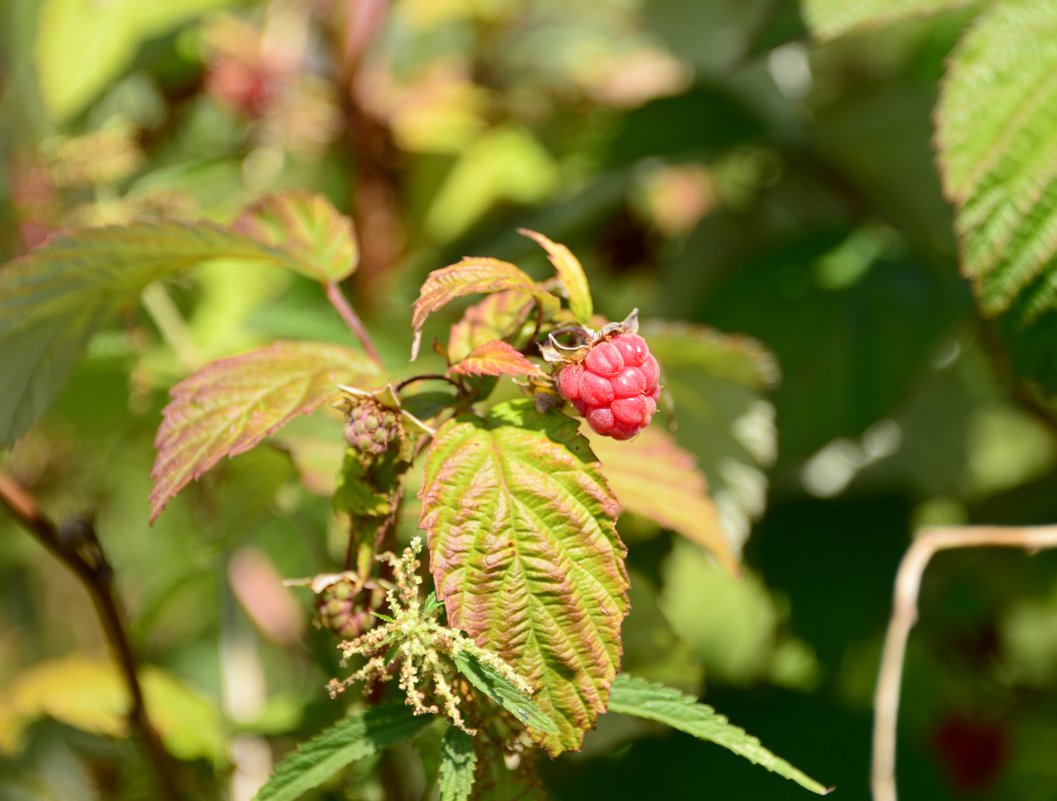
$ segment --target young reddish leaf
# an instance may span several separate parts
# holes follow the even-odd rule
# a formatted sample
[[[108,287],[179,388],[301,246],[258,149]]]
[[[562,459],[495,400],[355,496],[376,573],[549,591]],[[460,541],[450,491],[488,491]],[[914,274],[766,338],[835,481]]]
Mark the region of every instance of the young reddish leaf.
[[[417,358],[422,328],[428,316],[453,300],[470,294],[515,291],[531,296],[535,301],[554,309],[558,306],[557,299],[541,288],[525,273],[513,264],[492,258],[468,257],[453,265],[431,272],[422,286],[419,297],[414,304],[412,322],[414,337],[412,360]]]
[[[530,296],[518,291],[504,291],[488,295],[481,301],[467,308],[462,318],[451,327],[448,343],[448,356],[452,363],[462,361],[478,346],[497,339],[505,340],[514,335],[523,327],[535,304],[535,300]]]
[[[150,497],[153,521],[172,497],[215,465],[222,458],[244,453],[299,415],[309,414],[340,394],[337,384],[356,385],[369,384],[378,379],[375,366],[360,352],[344,347],[322,343],[278,341],[268,347],[211,363],[177,384],[171,391],[173,400],[168,404],[154,444],[158,452],[151,475],[155,483]]]
[[[554,242],[541,233],[526,229],[519,229],[519,233],[532,239],[542,246],[547,252],[550,260],[555,268],[559,279],[568,294],[570,310],[579,322],[586,325],[590,323],[593,312],[593,303],[586,275],[580,262],[565,245]]]
[[[477,347],[463,360],[448,369],[448,375],[527,376],[542,376],[543,374],[539,367],[506,342],[494,340]]]
[[[339,281],[351,274],[358,265],[358,249],[351,220],[336,210],[325,197],[304,191],[291,191],[267,197],[247,208],[233,225],[235,229],[265,244],[281,250],[289,257],[289,267],[309,277],[325,283]]]
[[[28,254],[0,267],[0,388],[0,446],[12,443],[44,412],[89,337],[122,306],[133,302],[148,284],[205,261],[223,259],[258,262],[290,268],[290,254],[223,227],[207,222],[156,221],[135,223],[126,226],[87,229],[55,237]]]
[[[561,731],[557,736],[531,730],[552,755],[580,747],[583,735],[605,708],[610,685],[620,664],[620,625],[628,610],[626,594],[628,583],[623,561],[626,552],[613,524],[619,508],[588,445],[573,420],[560,414],[540,415],[529,400],[520,400],[495,406],[487,418],[463,417],[448,422],[437,434],[431,446],[420,496],[423,508],[420,525],[429,534],[430,560],[438,597],[445,601],[450,624],[468,632],[478,644],[502,655],[537,691],[532,698]]]
[[[719,564],[733,574],[739,572],[738,561],[720,525],[716,509],[708,495],[706,478],[698,469],[693,456],[678,445],[667,432],[656,426],[644,429],[635,439],[623,442],[597,435],[590,435],[591,446],[603,465],[605,475],[623,508],[627,511],[654,521],[663,527],[676,532],[709,551]]]

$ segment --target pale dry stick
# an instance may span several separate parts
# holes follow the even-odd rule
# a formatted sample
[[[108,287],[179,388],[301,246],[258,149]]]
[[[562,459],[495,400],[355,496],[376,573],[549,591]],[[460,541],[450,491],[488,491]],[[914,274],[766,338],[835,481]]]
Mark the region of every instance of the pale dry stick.
[[[1057,525],[1051,526],[1017,528],[993,526],[975,526],[925,529],[914,541],[904,556],[896,577],[892,612],[886,633],[874,701],[874,718],[871,784],[874,801],[897,801],[895,774],[895,757],[898,713],[903,666],[909,633],[917,619],[917,603],[923,573],[933,555],[944,550],[972,547],[998,547],[1021,548],[1032,552],[1057,547]]]

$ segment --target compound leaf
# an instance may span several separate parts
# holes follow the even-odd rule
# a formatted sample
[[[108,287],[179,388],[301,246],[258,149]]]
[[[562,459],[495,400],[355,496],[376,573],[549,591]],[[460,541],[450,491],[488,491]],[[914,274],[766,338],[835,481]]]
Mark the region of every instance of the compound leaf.
[[[452,366],[448,371],[448,375],[507,376],[531,376],[542,377],[542,370],[511,345],[500,340],[492,340],[478,346],[464,359]]]
[[[1057,4],[1015,0],[990,6],[959,45],[949,66],[937,112],[937,144],[945,190],[957,207],[956,227],[960,239],[962,272],[973,281],[979,305],[986,316],[997,318],[1000,332],[1009,343],[1013,369],[1052,390],[1057,389],[1057,262],[1057,105]]]
[[[540,415],[527,399],[497,405],[486,418],[464,416],[444,424],[432,443],[420,496],[423,508],[420,526],[429,534],[430,560],[438,597],[445,601],[449,623],[468,632],[480,646],[498,653],[537,690],[534,700],[559,729],[557,735],[530,730],[552,754],[579,747],[582,737],[605,707],[609,686],[617,672],[620,655],[620,624],[627,612],[627,578],[623,561],[626,552],[613,525],[619,508],[585,439],[578,433],[576,422],[560,414]]]
[[[358,250],[351,220],[336,210],[325,197],[305,191],[291,191],[266,197],[246,209],[234,224],[235,229],[287,254],[292,268],[311,278],[324,282],[335,282],[344,279],[354,271],[358,263]]]
[[[324,782],[352,763],[370,757],[399,742],[414,736],[431,723],[433,718],[427,715],[416,717],[408,707],[402,704],[391,704],[371,708],[361,713],[351,715],[303,744],[279,763],[269,780],[254,797],[254,801],[291,801]]]
[[[592,448],[601,461],[607,478],[623,508],[678,533],[710,552],[717,561],[731,573],[738,573],[738,561],[722,529],[716,509],[708,494],[706,477],[698,470],[693,455],[681,448],[667,432],[655,425],[644,429],[633,441],[621,442],[597,435],[590,435]]]
[[[440,801],[468,801],[473,788],[476,765],[473,737],[452,725],[446,732],[443,740],[438,782]]]
[[[172,399],[163,412],[164,418],[155,440],[157,455],[151,474],[154,484],[151,494],[152,519],[156,519],[168,501],[222,459],[245,452],[296,417],[310,413],[340,395],[338,384],[352,385],[369,384],[378,377],[375,367],[361,352],[337,345],[307,342],[278,341],[267,347],[213,362],[182,381],[171,390]]]
[[[593,312],[593,304],[587,277],[581,264],[574,254],[564,245],[554,242],[543,234],[526,229],[519,229],[519,233],[532,239],[545,249],[568,296],[570,309],[577,320],[585,325],[590,323]]]
[[[733,724],[709,706],[697,702],[680,691],[621,673],[613,682],[608,711],[656,721],[700,739],[715,743],[820,795],[827,795],[830,790],[765,748],[759,740]]]

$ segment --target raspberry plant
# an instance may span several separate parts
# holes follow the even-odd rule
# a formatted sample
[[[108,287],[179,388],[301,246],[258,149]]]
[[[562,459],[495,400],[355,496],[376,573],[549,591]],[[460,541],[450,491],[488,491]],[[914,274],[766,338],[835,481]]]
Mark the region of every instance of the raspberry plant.
[[[150,508],[155,520],[175,496],[221,462],[258,446],[297,417],[317,412],[341,419],[344,452],[332,504],[347,530],[344,564],[322,565],[318,577],[288,582],[311,591],[318,625],[334,635],[346,674],[333,677],[328,690],[351,708],[344,720],[290,754],[257,796],[263,801],[294,798],[356,760],[418,733],[436,716],[449,724],[438,774],[442,799],[535,797],[535,760],[576,750],[607,710],[653,719],[716,742],[821,794],[825,789],[691,697],[621,673],[621,625],[629,610],[626,550],[616,528],[622,505],[690,537],[733,572],[738,564],[706,497],[704,476],[654,417],[665,379],[633,312],[624,322],[610,323],[595,316],[585,271],[570,250],[540,234],[526,231],[549,255],[556,274],[538,281],[513,263],[485,257],[467,258],[429,274],[412,309],[414,361],[429,317],[467,296],[485,296],[462,310],[445,340],[432,345],[444,364],[442,371],[396,376],[382,360],[339,285],[356,268],[356,242],[351,223],[320,197],[294,191],[252,205],[230,226],[157,220],[62,235],[2,271],[3,299],[19,313],[3,316],[3,332],[35,355],[4,369],[20,391],[5,394],[0,414],[5,442],[20,436],[38,416],[72,360],[103,318],[147,285],[202,261],[224,258],[288,268],[319,282],[361,347],[288,340],[207,364],[174,385],[157,434]],[[419,534],[406,546],[398,538],[411,476],[421,475]],[[626,474],[628,463],[659,465],[656,490]],[[421,571],[422,535],[428,546],[428,574]],[[359,701],[345,691],[354,686],[365,692]]]

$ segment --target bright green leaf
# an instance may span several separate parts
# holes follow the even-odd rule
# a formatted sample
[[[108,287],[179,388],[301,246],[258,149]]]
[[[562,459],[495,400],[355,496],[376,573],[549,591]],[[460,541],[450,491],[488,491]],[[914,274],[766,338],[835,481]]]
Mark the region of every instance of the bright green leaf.
[[[732,573],[738,573],[738,561],[720,525],[717,512],[708,494],[706,479],[697,467],[693,456],[678,445],[670,435],[655,424],[645,429],[634,440],[623,442],[596,435],[590,435],[591,446],[601,461],[607,478],[623,509],[651,520],[678,533],[709,551],[722,566]]]
[[[627,613],[625,551],[613,525],[619,508],[585,439],[578,433],[575,421],[560,414],[540,415],[527,399],[495,406],[487,418],[468,416],[447,422],[432,442],[420,496],[423,508],[420,525],[429,535],[430,561],[438,596],[445,601],[450,625],[467,631],[479,645],[499,654],[538,691],[533,698],[561,733],[539,738],[552,754],[577,747],[602,710],[619,662],[621,622]]]
[[[544,235],[527,229],[518,229],[520,233],[534,240],[546,250],[560,280],[568,295],[570,308],[577,321],[585,325],[590,323],[593,312],[593,304],[587,277],[581,264],[574,254],[564,245],[554,242]]]
[[[221,460],[249,450],[297,416],[308,414],[341,395],[337,385],[368,385],[378,380],[376,369],[363,353],[345,347],[321,343],[278,341],[267,347],[208,364],[171,389],[172,400],[166,408],[155,442],[157,454],[151,475],[155,482],[151,494],[152,520],[156,518],[169,500]]]
[[[971,0],[803,0],[801,7],[806,23],[816,38],[831,39],[856,31],[873,28],[911,18],[918,18],[967,5]]]
[[[286,253],[299,272],[322,282],[335,282],[344,279],[354,271],[358,263],[358,249],[351,220],[336,210],[325,197],[304,191],[292,191],[267,197],[246,209],[233,226],[237,230]]]
[[[471,684],[513,715],[524,724],[549,734],[557,735],[559,731],[552,720],[527,696],[511,683],[498,671],[465,651],[458,651],[454,657],[455,665],[460,672]]]
[[[508,343],[498,340],[493,340],[477,347],[461,361],[453,365],[448,371],[448,375],[543,377],[541,369]]]
[[[798,784],[819,795],[826,795],[831,791],[769,751],[757,739],[731,723],[713,709],[676,690],[621,673],[613,683],[608,711],[654,720],[703,740],[715,743]]]
[[[473,737],[452,725],[445,734],[442,751],[438,782],[440,801],[468,801],[473,788],[476,759]]]
[[[254,801],[290,801],[321,784],[352,763],[370,757],[403,740],[412,737],[432,722],[431,716],[415,716],[407,706],[394,704],[371,708],[361,713],[351,715],[303,744],[279,763],[269,780],[254,797]]]
[[[956,225],[960,240],[962,271],[973,280],[980,307],[986,316],[999,318],[999,329],[1010,344],[1012,365],[1018,373],[1041,382],[1049,389],[1057,389],[1057,213],[1057,80],[1057,4],[1032,0],[1015,0],[991,6],[960,44],[951,61],[938,108],[936,139],[945,191],[958,207]]]
[[[24,729],[38,717],[47,716],[82,730],[110,737],[128,737],[128,713],[131,701],[124,679],[111,660],[80,656],[72,656],[35,665],[8,682],[0,703],[0,751],[11,754],[21,749]],[[226,759],[226,741],[221,716],[213,705],[168,673],[152,666],[141,669],[140,677],[149,714],[168,750],[181,759],[205,758],[220,766]]]

